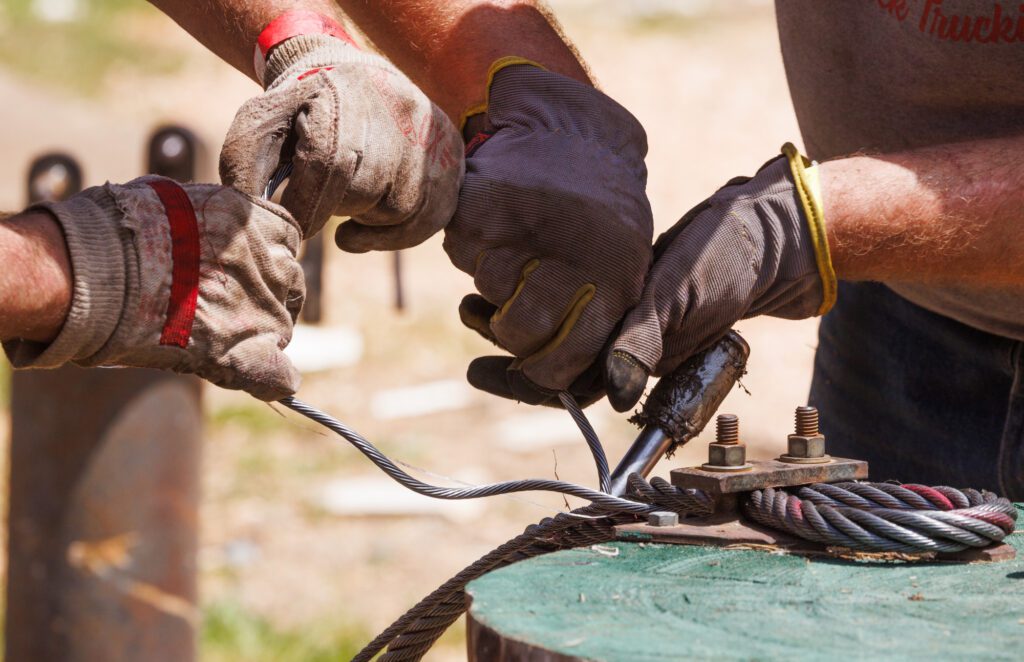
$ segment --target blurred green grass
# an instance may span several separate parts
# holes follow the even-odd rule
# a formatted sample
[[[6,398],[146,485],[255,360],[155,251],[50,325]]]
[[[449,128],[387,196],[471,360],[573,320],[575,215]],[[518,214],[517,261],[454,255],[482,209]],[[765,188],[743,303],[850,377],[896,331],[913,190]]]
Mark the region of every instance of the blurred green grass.
[[[34,8],[38,3],[31,0],[5,0],[0,6],[0,64],[24,76],[86,96],[100,92],[105,76],[115,68],[154,74],[171,73],[182,64],[184,57],[143,39],[141,30],[126,29],[128,22],[158,11],[147,3],[136,0],[79,0],[77,13],[73,21],[49,21],[42,19]]]
[[[249,662],[331,662],[352,658],[371,637],[370,633],[353,626],[329,626],[305,627],[301,630],[290,630],[278,628],[265,619],[246,610],[235,602],[224,601],[205,606],[200,646],[200,658],[205,662],[235,662],[242,660]]]
[[[231,404],[214,409],[207,414],[208,423],[215,428],[237,427],[252,437],[265,437],[283,430],[287,427],[287,420],[265,404],[254,402],[243,404]]]

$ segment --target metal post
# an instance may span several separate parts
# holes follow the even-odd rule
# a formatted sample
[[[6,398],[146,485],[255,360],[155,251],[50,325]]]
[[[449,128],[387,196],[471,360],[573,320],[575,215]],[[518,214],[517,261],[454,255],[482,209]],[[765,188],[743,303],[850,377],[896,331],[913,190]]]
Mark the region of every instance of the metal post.
[[[394,251],[393,256],[394,300],[395,311],[402,312],[405,310],[405,300],[403,270],[402,255],[401,251]]]
[[[17,372],[13,378],[11,464],[5,657],[8,661],[61,660],[83,662],[142,660],[194,661],[198,628],[196,568],[201,418],[199,381],[151,369],[85,370],[72,366],[56,370]],[[149,171],[187,181],[193,178],[197,143],[189,132],[168,127],[155,133],[149,145]],[[31,199],[67,197],[78,187],[48,187],[29,181]]]

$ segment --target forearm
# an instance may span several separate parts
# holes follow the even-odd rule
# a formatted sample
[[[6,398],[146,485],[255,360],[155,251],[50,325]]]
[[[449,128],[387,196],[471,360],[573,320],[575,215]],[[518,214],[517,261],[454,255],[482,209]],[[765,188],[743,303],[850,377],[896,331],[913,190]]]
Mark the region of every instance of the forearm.
[[[214,53],[243,73],[255,80],[255,73],[253,65],[253,52],[259,34],[273,19],[286,11],[301,9],[314,11],[340,22],[343,16],[336,3],[331,0],[217,0],[207,2],[195,2],[188,0],[149,0],[157,7]]]
[[[339,4],[381,50],[456,121],[466,109],[485,101],[488,69],[494,61],[504,56],[515,55],[538,62],[550,70],[587,83],[591,82],[588,74],[542,3],[535,0],[339,0]]]
[[[1024,287],[1024,169],[1020,168],[1024,145],[1024,136],[937,146],[895,154],[849,157],[820,164],[825,219],[833,264],[840,279],[974,284]]]
[[[0,219],[0,291],[0,340],[24,339],[42,342],[52,340],[61,328],[70,306],[72,290],[71,268],[62,232],[54,219],[44,212],[33,212]]]

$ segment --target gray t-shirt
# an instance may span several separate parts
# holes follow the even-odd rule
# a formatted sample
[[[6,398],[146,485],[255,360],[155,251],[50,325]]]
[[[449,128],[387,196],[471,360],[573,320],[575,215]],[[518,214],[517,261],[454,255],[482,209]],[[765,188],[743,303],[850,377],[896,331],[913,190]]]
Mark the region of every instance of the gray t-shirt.
[[[819,161],[860,151],[892,152],[930,145],[1024,133],[1024,4],[987,0],[776,0],[778,28],[791,94],[808,156]],[[886,283],[896,292],[921,306],[994,334],[1024,340],[1024,296],[1009,289]],[[1020,229],[1024,232],[1024,208]]]

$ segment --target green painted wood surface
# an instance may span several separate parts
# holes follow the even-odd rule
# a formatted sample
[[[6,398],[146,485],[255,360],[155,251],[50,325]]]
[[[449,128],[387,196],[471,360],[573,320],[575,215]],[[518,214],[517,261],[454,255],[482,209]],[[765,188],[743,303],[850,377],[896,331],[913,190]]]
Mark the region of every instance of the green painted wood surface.
[[[983,565],[863,562],[805,558],[769,552],[655,544],[609,543],[604,550],[618,550],[615,557],[587,547],[538,557],[491,573],[469,584],[473,618],[507,638],[526,642],[554,652],[602,662],[636,662],[687,659],[821,659],[825,657],[905,659],[1024,659],[1024,533],[1015,533],[1006,540],[1018,549],[1017,560]]]

